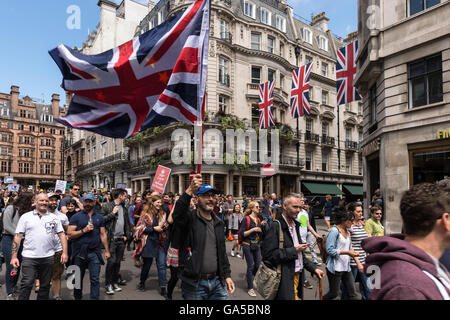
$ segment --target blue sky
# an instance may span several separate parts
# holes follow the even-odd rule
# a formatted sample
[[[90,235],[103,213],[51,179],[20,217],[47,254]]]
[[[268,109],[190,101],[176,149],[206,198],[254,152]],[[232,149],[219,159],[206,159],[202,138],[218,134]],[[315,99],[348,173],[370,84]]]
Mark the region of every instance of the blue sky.
[[[71,47],[76,46],[80,47],[87,37],[88,30],[93,31],[99,22],[99,8],[96,0],[44,0],[40,1],[32,0],[1,0],[0,5],[0,48],[1,52],[0,67],[0,92],[9,93],[11,85],[19,85],[21,97],[27,95],[35,99],[44,99],[48,104],[53,93],[61,94],[61,104],[65,104],[65,92],[60,88],[61,80],[61,73],[47,52],[61,43]],[[311,20],[311,14],[317,14],[325,10],[329,19],[329,27],[335,35],[344,37],[349,33],[357,29],[357,0],[287,0],[294,9],[294,13],[298,16]],[[81,24],[80,29],[68,30],[66,23],[71,14],[66,11],[72,4],[80,7],[81,17]],[[121,0],[113,0],[118,4]],[[147,2],[144,0],[140,0],[137,2]]]

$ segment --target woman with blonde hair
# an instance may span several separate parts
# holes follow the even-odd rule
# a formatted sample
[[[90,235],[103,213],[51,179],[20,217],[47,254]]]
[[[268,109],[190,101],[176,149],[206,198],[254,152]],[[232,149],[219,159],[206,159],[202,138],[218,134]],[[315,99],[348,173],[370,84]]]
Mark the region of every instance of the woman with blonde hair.
[[[253,288],[253,280],[261,262],[261,253],[260,244],[262,236],[262,227],[268,222],[264,221],[262,223],[258,216],[260,214],[259,203],[255,201],[249,203],[247,210],[244,213],[244,217],[241,223],[241,227],[239,231],[242,242],[242,247],[247,265],[247,271],[246,275],[248,288],[248,294],[253,297],[257,296]]]
[[[168,225],[166,218],[166,214],[162,209],[162,197],[159,195],[153,195],[142,211],[141,216],[136,226],[135,236],[136,248],[133,254],[133,257],[137,265],[140,264],[140,258],[142,257],[143,263],[141,271],[140,280],[138,287],[139,291],[145,291],[145,282],[147,278],[154,258],[156,258],[158,273],[158,279],[162,297],[166,295],[166,259],[165,248],[166,232]]]

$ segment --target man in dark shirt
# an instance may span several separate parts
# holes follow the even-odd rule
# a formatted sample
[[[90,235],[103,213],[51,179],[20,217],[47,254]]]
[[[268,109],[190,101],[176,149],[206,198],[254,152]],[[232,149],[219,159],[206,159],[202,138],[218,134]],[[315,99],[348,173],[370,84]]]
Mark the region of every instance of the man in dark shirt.
[[[272,220],[271,216],[272,212],[270,206],[270,202],[269,195],[268,193],[264,193],[263,198],[263,200],[260,200],[260,209],[262,209],[262,216],[263,220],[267,221],[268,225],[268,227],[270,227]]]
[[[60,211],[66,215],[67,211],[66,205],[68,201],[72,199],[76,201],[76,212],[78,212],[81,210],[83,210],[83,206],[81,202],[80,192],[81,188],[79,184],[75,183],[70,185],[70,195],[66,197],[63,198],[60,203],[59,208]]]
[[[91,193],[87,193],[83,198],[83,210],[74,215],[70,220],[69,226],[67,231],[70,237],[73,241],[72,260],[74,265],[76,265],[80,268],[81,284],[81,288],[74,288],[74,296],[76,300],[82,300],[82,286],[85,270],[89,268],[90,282],[91,286],[90,291],[90,296],[91,300],[99,300],[100,291],[100,269],[104,262],[101,253],[101,244],[103,244],[105,251],[105,258],[109,260],[110,256],[106,232],[104,225],[104,218],[100,213],[94,212],[93,208],[95,203],[95,196]]]

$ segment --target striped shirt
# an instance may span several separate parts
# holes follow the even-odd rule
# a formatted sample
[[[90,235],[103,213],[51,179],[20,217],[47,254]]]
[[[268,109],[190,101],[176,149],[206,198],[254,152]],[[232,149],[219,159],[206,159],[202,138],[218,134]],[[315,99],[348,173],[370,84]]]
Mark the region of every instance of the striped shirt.
[[[352,247],[355,251],[360,253],[361,254],[357,257],[361,263],[361,264],[365,264],[366,253],[363,249],[361,245],[361,241],[366,238],[368,237],[366,231],[362,225],[358,226],[357,225],[353,225],[350,229],[351,237]],[[351,259],[350,264],[352,267],[356,267],[357,265],[354,259]]]

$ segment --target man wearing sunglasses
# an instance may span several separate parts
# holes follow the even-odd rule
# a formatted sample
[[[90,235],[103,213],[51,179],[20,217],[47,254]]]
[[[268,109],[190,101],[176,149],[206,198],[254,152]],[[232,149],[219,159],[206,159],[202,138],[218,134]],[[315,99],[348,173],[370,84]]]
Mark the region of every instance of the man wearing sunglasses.
[[[366,232],[371,236],[383,236],[384,234],[384,228],[381,222],[382,215],[382,211],[381,207],[377,206],[374,206],[370,208],[371,214],[371,218],[366,221],[365,228]]]
[[[63,198],[60,203],[60,211],[65,214],[68,211],[66,206],[68,201],[72,199],[75,200],[76,204],[75,207],[76,207],[75,211],[78,212],[83,209],[83,205],[81,202],[80,192],[81,188],[79,184],[75,183],[70,185],[70,195],[66,197]]]
[[[190,186],[177,202],[173,213],[174,227],[183,235],[179,251],[180,264],[183,268],[180,277],[182,281],[182,293],[185,300],[229,300],[229,295],[235,291],[234,284],[230,276],[231,272],[225,245],[224,222],[215,215],[213,211],[216,203],[216,196],[219,192],[210,185],[202,184],[202,176],[198,173],[192,180]],[[191,199],[194,194],[198,197],[197,208],[192,211],[188,210]]]

